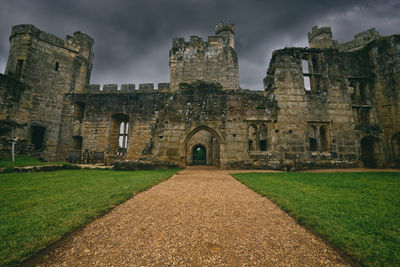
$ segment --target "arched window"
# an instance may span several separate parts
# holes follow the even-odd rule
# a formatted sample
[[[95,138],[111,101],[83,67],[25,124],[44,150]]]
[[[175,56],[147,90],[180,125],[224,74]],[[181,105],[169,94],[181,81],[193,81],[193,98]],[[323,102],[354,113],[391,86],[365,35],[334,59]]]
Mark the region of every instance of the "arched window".
[[[311,126],[309,130],[309,139],[310,151],[316,151],[318,150],[317,139],[317,128],[315,126]]]
[[[259,131],[259,150],[262,151],[267,151],[267,126],[266,128],[265,124],[262,124]]]
[[[248,133],[248,151],[256,151],[257,149],[257,129],[256,125],[253,124],[249,126]]]
[[[327,130],[325,126],[320,126],[319,132],[320,140],[321,151],[327,151],[328,149],[328,145]]]
[[[112,125],[110,131],[109,148],[111,153],[115,153],[117,155],[124,155],[127,149],[128,140],[129,122],[129,116],[124,114],[114,114],[111,119],[112,119]]]
[[[317,123],[312,123],[309,127],[309,141],[310,151],[318,151],[320,152],[329,151],[330,147],[330,138],[329,123],[323,122],[315,122]]]
[[[129,122],[124,122],[124,121],[120,123],[119,140],[119,151],[124,152],[126,152],[127,146],[128,131],[129,127]]]

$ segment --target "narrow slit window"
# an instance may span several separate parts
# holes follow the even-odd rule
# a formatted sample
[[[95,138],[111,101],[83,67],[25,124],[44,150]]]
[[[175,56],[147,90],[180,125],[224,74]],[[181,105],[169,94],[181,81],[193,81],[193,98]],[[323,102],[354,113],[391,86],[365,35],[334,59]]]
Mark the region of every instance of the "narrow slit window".
[[[17,63],[16,70],[16,74],[19,79],[21,76],[23,66],[24,60],[18,60]]]
[[[57,60],[55,63],[55,71],[59,71],[59,63]]]
[[[309,67],[308,60],[304,59],[302,61],[302,66],[303,74],[309,74]]]
[[[310,77],[308,76],[303,76],[304,80],[304,86],[305,90],[309,91],[311,90],[311,86]]]
[[[309,63],[307,59],[302,59],[302,67],[304,83],[304,87],[307,91],[311,90],[311,82],[309,68]]]
[[[128,122],[121,122],[120,126],[119,137],[119,149],[123,151],[126,151],[127,147],[128,130],[129,124]]]

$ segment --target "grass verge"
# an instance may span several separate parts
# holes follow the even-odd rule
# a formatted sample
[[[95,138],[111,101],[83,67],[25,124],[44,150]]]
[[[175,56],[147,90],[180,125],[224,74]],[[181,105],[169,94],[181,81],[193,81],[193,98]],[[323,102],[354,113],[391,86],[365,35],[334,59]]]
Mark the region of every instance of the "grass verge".
[[[400,262],[400,172],[373,172],[369,173],[248,173],[232,174],[235,178],[259,194],[268,198],[297,219],[299,223],[311,228],[323,237],[365,265],[374,266],[378,265],[393,266]]]
[[[11,157],[10,156],[0,155],[0,168],[11,168],[15,167],[34,166],[52,165],[65,164],[70,164],[66,162],[45,162],[41,161],[37,158],[23,155],[19,156],[16,157],[14,163],[11,161]]]
[[[0,266],[14,265],[26,257],[44,248],[51,243],[57,240],[66,234],[78,228],[84,224],[135,194],[144,190],[168,178],[178,170],[160,170],[128,172],[124,171],[96,170],[64,170],[60,171],[33,173],[12,173],[0,175]]]

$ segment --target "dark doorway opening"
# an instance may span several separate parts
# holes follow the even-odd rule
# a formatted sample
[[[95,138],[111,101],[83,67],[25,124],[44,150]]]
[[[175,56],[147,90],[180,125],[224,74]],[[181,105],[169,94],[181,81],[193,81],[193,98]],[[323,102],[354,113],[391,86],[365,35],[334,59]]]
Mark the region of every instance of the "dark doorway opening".
[[[400,167],[400,133],[398,133],[392,136],[392,150],[393,154],[394,166],[398,168]]]
[[[197,145],[193,147],[193,165],[206,165],[206,150],[204,146],[200,145]]]
[[[375,147],[376,139],[372,137],[368,136],[370,137],[366,137],[361,140],[362,158],[362,159],[364,166],[365,167],[372,168],[376,168],[377,166],[375,155]]]
[[[36,150],[39,150],[43,148],[44,139],[45,133],[45,127],[39,126],[32,126],[31,129],[31,142],[34,146],[35,151]]]
[[[75,149],[81,149],[82,147],[82,136],[74,136],[72,137],[73,147]]]
[[[309,138],[310,147],[310,151],[317,151],[317,140],[314,138]]]

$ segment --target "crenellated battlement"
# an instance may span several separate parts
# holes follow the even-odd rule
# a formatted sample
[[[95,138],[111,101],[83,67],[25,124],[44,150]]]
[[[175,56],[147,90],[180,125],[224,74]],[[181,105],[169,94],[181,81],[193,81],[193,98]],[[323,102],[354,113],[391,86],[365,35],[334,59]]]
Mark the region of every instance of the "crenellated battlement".
[[[340,50],[347,51],[352,51],[357,50],[362,48],[369,43],[381,37],[378,31],[374,28],[369,29],[358,33],[354,35],[354,39],[343,43],[340,43],[332,38],[332,32],[331,27],[323,27],[319,28],[317,25],[312,28],[312,31],[308,33],[308,40],[311,48],[336,48]]]
[[[311,48],[330,48],[335,47],[336,43],[332,38],[332,32],[331,27],[323,27],[319,28],[318,25],[317,25],[312,28],[312,31],[308,33],[308,40]]]
[[[85,93],[93,94],[94,93],[100,93],[104,94],[113,93],[141,93],[164,92],[169,92],[170,87],[170,83],[158,83],[158,89],[154,88],[154,84],[152,83],[142,83],[144,84],[139,84],[137,89],[135,84],[120,84],[122,85],[114,84],[105,84],[102,86],[99,84],[90,84],[85,87]]]
[[[372,28],[361,32],[354,35],[354,39],[347,42],[342,43],[338,44],[338,48],[342,50],[349,51],[351,51],[359,49],[363,47],[369,43],[381,37],[379,33],[375,28]]]
[[[315,38],[321,35],[325,34],[331,37],[332,37],[332,32],[331,27],[323,27],[319,28],[318,25],[317,25],[313,27],[311,32],[308,33],[308,41],[310,42]]]
[[[223,47],[227,45],[226,39],[222,36],[208,36],[208,40],[207,41],[203,41],[202,37],[196,36],[190,36],[189,42],[184,39],[186,38],[177,37],[172,39],[172,49],[171,51],[173,54],[178,52],[183,49],[190,48],[203,48],[201,49],[208,47]],[[205,53],[204,49],[197,52],[201,52]]]
[[[170,73],[171,91],[179,90],[179,83],[190,83],[199,80],[207,82],[216,82],[221,84],[225,90],[239,89],[238,80],[238,63],[236,51],[234,49],[234,27],[232,23],[225,24],[221,21],[216,27],[216,31],[214,36],[209,36],[206,42],[201,37],[195,36],[190,36],[190,40],[186,42],[184,38],[173,38],[172,43],[172,47],[170,51]]]
[[[16,25],[12,27],[10,38],[10,43],[13,38],[19,35],[27,34],[32,36],[40,40],[55,46],[64,48],[74,52],[79,53],[82,47],[91,50],[94,43],[94,41],[90,36],[79,31],[74,32],[73,36],[67,35],[65,40],[62,39],[54,35],[45,32],[37,28],[33,25],[29,24],[19,24],[21,25]]]
[[[218,35],[222,33],[223,32],[229,32],[233,34],[234,34],[234,26],[233,24],[229,22],[225,24],[222,22],[220,22],[216,25],[215,30],[215,34]]]

